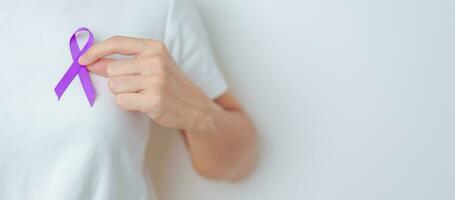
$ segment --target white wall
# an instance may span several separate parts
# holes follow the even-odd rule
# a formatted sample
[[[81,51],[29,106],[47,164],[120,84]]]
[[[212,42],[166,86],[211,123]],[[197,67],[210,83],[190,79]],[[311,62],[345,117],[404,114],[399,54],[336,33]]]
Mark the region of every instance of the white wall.
[[[241,184],[213,183],[198,177],[192,170],[182,142],[177,135],[165,129],[155,136],[151,149],[156,156],[152,159],[159,197],[163,200],[221,200],[225,199],[266,200],[286,199],[293,200],[455,200],[455,14],[455,1],[449,0],[279,0],[197,0],[213,41],[213,45],[233,90],[250,113],[259,131],[262,157],[259,167],[250,179]]]

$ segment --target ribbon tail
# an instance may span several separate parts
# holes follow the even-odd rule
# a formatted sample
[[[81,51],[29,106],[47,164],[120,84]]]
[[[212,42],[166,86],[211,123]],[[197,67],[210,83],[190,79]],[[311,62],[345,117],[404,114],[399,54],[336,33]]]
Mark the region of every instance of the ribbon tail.
[[[58,98],[59,101],[61,97],[67,88],[74,78],[78,73],[80,68],[80,65],[75,62],[74,62],[67,71],[61,79],[54,89],[54,91]]]
[[[90,78],[87,68],[85,66],[81,66],[80,70],[79,70],[78,74],[84,90],[86,96],[89,102],[90,106],[92,106],[93,107],[96,96],[95,90]]]

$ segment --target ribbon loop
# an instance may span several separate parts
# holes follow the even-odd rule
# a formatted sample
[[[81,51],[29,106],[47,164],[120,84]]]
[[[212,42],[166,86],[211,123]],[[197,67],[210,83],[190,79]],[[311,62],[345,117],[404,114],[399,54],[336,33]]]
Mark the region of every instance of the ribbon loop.
[[[85,53],[94,43],[94,38],[93,34],[89,29],[85,27],[81,27],[74,32],[70,39],[69,44],[73,62],[67,71],[54,89],[55,92],[59,100],[69,85],[77,74],[79,77],[82,85],[86,96],[89,102],[90,106],[93,106],[96,96],[96,94],[93,86],[86,66],[78,64],[79,57]],[[82,50],[80,48],[77,42],[77,34],[81,32],[87,32],[89,37]]]

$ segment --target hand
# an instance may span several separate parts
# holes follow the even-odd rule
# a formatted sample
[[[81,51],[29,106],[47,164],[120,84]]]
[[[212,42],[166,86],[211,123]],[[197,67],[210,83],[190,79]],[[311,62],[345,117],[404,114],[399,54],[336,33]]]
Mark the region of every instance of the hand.
[[[108,86],[110,90],[116,97],[116,102],[120,108],[129,111],[135,111],[145,113],[155,121],[163,126],[197,132],[201,129],[205,129],[210,120],[210,113],[220,108],[211,100],[196,86],[187,78],[179,68],[163,43],[155,40],[135,38],[119,36],[115,36],[92,46],[79,60],[80,64],[87,65],[89,70],[97,74],[109,77]],[[107,59],[105,57],[113,54],[132,55],[132,59],[122,60]]]

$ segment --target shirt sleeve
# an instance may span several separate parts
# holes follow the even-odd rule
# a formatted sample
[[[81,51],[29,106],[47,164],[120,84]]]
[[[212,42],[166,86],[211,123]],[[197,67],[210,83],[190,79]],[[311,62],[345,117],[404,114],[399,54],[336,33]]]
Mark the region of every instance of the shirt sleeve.
[[[227,91],[228,86],[221,72],[211,49],[207,33],[203,24],[200,16],[192,0],[170,0],[170,5],[167,18],[164,42],[172,55],[181,69],[193,83],[199,87],[209,98],[214,99],[220,96]]]

